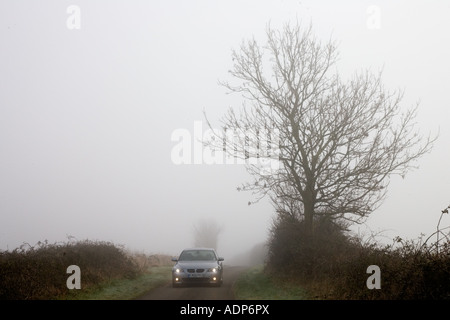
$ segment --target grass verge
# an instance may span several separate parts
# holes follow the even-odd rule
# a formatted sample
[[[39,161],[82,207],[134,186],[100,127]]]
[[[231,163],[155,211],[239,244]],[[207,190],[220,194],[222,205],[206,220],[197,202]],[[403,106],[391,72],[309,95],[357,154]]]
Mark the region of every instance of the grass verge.
[[[78,290],[72,290],[70,294],[62,299],[75,300],[132,300],[153,289],[171,281],[171,266],[156,266],[148,268],[148,271],[132,279],[127,279],[125,278],[112,280],[101,284],[96,287],[85,290],[82,289]]]
[[[295,284],[274,277],[264,272],[264,267],[260,265],[250,269],[250,270],[240,276],[239,279],[235,282],[234,287],[235,296],[237,300],[307,300],[309,299],[307,291]]]

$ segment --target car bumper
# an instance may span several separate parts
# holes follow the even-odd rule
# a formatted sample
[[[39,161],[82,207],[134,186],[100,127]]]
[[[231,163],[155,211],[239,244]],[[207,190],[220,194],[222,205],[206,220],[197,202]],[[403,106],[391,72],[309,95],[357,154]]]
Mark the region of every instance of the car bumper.
[[[178,274],[174,273],[172,275],[172,281],[174,285],[193,284],[220,284],[222,280],[221,278],[221,274],[219,273],[212,273],[206,272],[201,274],[195,273],[191,274],[187,273],[182,273]]]

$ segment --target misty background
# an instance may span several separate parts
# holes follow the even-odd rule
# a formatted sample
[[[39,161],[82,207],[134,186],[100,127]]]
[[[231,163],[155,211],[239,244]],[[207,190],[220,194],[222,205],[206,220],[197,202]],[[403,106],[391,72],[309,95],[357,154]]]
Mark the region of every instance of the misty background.
[[[372,213],[366,224],[352,228],[363,235],[382,231],[382,238],[389,242],[396,236],[415,239],[422,233],[428,235],[435,231],[441,210],[450,204],[450,130],[449,126],[450,112],[450,1],[432,1],[250,1],[20,1],[4,0],[0,5],[0,250],[11,250],[26,242],[33,245],[40,241],[65,241],[70,237],[115,242],[132,250],[177,255],[184,247],[193,246],[193,226],[203,219],[211,219],[221,226],[217,250],[225,258],[241,253],[266,240],[275,212],[267,199],[249,206],[248,202],[254,199],[250,193],[238,192],[237,187],[249,178],[244,166],[237,164],[174,164],[171,152],[178,142],[171,139],[174,130],[187,129],[194,140],[194,123],[199,120],[207,130],[203,110],[214,127],[229,106],[238,107],[244,103],[242,97],[227,94],[226,89],[218,85],[218,80],[228,80],[231,67],[231,49],[238,48],[242,40],[252,37],[264,41],[267,22],[274,28],[295,20],[313,24],[313,33],[325,41],[332,37],[339,42],[339,73],[345,76],[364,69],[376,72],[383,70],[383,81],[387,89],[405,89],[403,107],[409,108],[419,101],[418,127],[423,134],[440,134],[432,151],[418,160],[419,168],[410,172],[405,178],[392,177],[385,202]],[[441,223],[450,224],[448,215]]]

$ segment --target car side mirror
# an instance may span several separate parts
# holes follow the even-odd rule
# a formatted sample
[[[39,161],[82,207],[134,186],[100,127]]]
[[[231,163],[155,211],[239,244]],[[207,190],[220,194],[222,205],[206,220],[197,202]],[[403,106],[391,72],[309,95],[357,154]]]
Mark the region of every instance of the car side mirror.
[[[176,262],[179,260],[176,258],[172,258],[171,261]]]
[[[224,261],[224,258],[223,257],[219,257],[218,260],[219,261]]]

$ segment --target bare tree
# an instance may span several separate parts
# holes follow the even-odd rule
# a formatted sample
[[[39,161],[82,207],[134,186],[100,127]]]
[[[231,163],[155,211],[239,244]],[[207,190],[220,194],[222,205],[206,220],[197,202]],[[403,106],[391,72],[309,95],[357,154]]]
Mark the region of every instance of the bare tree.
[[[202,219],[195,225],[193,229],[194,233],[194,245],[197,247],[208,247],[212,248],[217,249],[218,241],[218,236],[222,231],[222,227],[218,225],[216,221],[211,219]]]
[[[233,130],[235,138],[210,141],[230,154],[238,155],[244,159],[258,159],[276,156],[279,161],[279,167],[269,173],[261,170],[261,162],[247,162],[247,167],[254,180],[243,184],[242,189],[253,191],[258,200],[266,195],[270,196],[278,211],[295,215],[304,221],[308,230],[312,230],[314,219],[320,215],[336,219],[346,219],[352,222],[361,222],[384,200],[390,176],[394,174],[405,175],[419,157],[430,151],[435,138],[421,136],[415,127],[415,120],[418,104],[407,110],[401,106],[403,92],[386,90],[381,81],[381,73],[374,75],[368,72],[357,73],[346,82],[336,73],[337,47],[333,40],[323,44],[313,35],[311,26],[303,29],[299,23],[295,25],[287,24],[280,30],[275,30],[268,26],[266,31],[267,43],[260,46],[254,38],[243,42],[239,49],[232,52],[233,68],[229,72],[238,83],[220,82],[232,92],[242,94],[246,102],[238,112],[231,107],[220,121],[224,130]],[[279,143],[277,152],[262,150],[261,145],[271,146],[273,136],[260,134],[269,131],[277,135]]]

